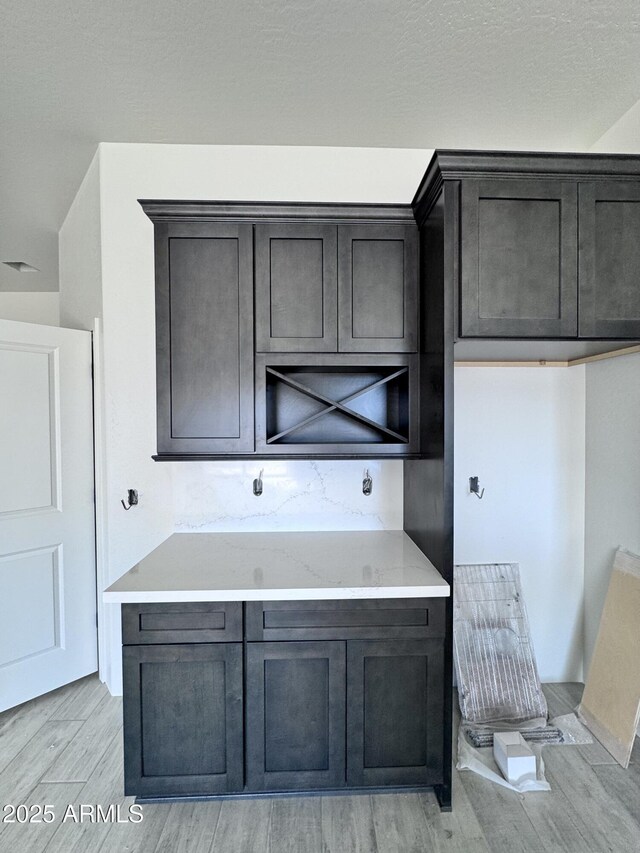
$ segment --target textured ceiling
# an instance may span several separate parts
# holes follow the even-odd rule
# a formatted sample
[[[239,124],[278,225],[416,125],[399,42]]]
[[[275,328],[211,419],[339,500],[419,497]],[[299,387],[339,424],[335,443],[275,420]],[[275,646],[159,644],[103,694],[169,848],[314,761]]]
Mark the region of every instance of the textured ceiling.
[[[103,0],[99,2],[0,0],[0,260],[25,261],[43,270],[29,276],[0,267],[0,289],[55,289],[57,285],[57,232],[99,141],[411,147],[465,147],[585,150],[640,98],[640,6],[636,0],[492,0],[258,0]]]

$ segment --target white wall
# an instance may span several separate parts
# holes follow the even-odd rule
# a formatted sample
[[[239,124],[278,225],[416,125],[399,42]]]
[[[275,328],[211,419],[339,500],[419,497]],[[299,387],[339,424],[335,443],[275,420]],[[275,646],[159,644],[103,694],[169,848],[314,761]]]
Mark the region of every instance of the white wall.
[[[0,296],[0,318],[32,323],[56,326],[60,325],[60,301],[58,292],[39,292],[35,291],[25,292],[1,291]]]
[[[495,562],[518,562],[541,679],[548,681],[582,680],[584,535],[585,368],[499,368],[455,367],[455,562],[460,563]],[[469,476],[478,476],[486,490],[482,501],[469,492]]]
[[[59,233],[60,322],[63,327],[93,330],[95,318],[102,318],[101,234],[100,201],[100,153],[98,149],[69,210]]]
[[[620,546],[640,554],[640,353],[589,364],[586,371],[586,522],[585,557],[585,673],[591,660],[611,573],[615,550]]]
[[[637,154],[640,150],[640,99],[601,137],[590,148],[590,152],[627,153]]]
[[[604,361],[588,364],[586,370],[586,527],[585,550],[585,675],[590,664],[612,569],[613,553],[621,545],[640,554],[640,354]],[[590,148],[592,152],[640,153],[640,101],[638,101]]]
[[[140,198],[409,202],[430,158],[430,150],[339,149],[103,144],[60,239],[66,265],[79,238],[88,239],[92,247],[66,267],[62,291],[64,317],[81,325],[97,310],[103,320],[104,518],[107,583],[117,578],[174,530],[335,529],[400,528],[402,515],[402,474],[400,462],[371,462],[375,493],[368,499],[360,493],[363,462],[155,463],[155,373],[153,227],[136,201]],[[581,677],[582,522],[584,465],[578,461],[584,449],[583,370],[458,368],[456,372],[456,489],[457,557],[458,561],[520,560],[542,677],[551,680]],[[113,693],[121,690],[119,614],[113,606],[107,624],[105,676]],[[95,272],[99,259],[101,287],[82,295],[84,263]],[[466,493],[469,475],[478,473],[488,490],[482,503]],[[140,507],[125,514],[119,502],[129,488],[139,489]],[[251,481],[264,466],[265,491],[260,499],[251,494]],[[94,232],[96,209],[100,220],[100,254],[96,254]],[[95,205],[95,173],[99,173],[99,207]],[[88,205],[92,212],[85,227],[81,210]]]
[[[249,491],[260,466],[230,462],[170,464],[150,461],[155,449],[155,370],[153,228],[137,202],[138,198],[384,202],[409,202],[430,159],[430,150],[407,150],[104,144],[100,146],[100,176],[104,339],[104,371],[109,577],[116,579],[175,529],[174,510],[179,529],[260,529],[268,518],[278,518],[283,528],[305,529],[321,527],[401,527],[401,462],[374,463],[374,496],[365,499],[359,490],[363,465],[316,466],[298,460],[281,466],[282,475],[272,476],[273,463],[265,464],[265,493],[257,500]],[[114,617],[109,647],[112,670],[107,679],[113,692],[120,690],[120,638]],[[119,503],[129,487],[140,490],[140,507],[125,514]]]

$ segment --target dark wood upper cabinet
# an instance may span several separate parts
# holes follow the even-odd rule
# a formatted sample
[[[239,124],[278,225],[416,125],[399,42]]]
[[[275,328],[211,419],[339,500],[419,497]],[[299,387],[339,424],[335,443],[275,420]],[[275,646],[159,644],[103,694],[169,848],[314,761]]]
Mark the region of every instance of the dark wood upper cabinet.
[[[460,335],[464,336],[557,338],[577,336],[577,188],[575,183],[544,179],[486,179],[462,181],[461,198],[461,259]]]
[[[335,225],[267,223],[255,225],[256,352],[335,352],[337,348],[337,234]]]
[[[418,233],[415,226],[386,225],[342,225],[338,231],[338,288],[339,298],[338,321],[338,348],[340,352],[417,352],[418,336],[417,320],[418,306]]]
[[[416,227],[390,224],[340,224],[266,223],[255,226],[256,352],[344,352],[415,352],[417,348],[417,307],[418,243]]]
[[[581,337],[604,338],[640,338],[640,181],[601,181],[581,183],[579,190],[579,331]]]
[[[254,448],[253,362],[253,250],[251,226],[246,224],[203,222],[162,222],[156,224],[156,308],[158,453],[178,453],[251,452]]]

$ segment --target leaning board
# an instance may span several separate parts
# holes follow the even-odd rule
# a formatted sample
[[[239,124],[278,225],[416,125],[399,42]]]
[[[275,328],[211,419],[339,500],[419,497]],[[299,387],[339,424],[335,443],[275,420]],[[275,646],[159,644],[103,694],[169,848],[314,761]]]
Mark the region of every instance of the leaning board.
[[[640,556],[618,549],[607,594],[592,661],[578,715],[592,732],[618,762],[624,767],[628,766],[640,717]]]

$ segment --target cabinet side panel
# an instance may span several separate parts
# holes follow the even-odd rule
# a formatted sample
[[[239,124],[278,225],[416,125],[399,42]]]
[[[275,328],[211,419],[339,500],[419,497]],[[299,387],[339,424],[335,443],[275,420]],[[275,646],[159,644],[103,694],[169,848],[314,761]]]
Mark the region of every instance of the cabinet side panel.
[[[444,657],[442,663],[442,697],[443,717],[441,781],[436,789],[441,806],[448,809],[451,804],[452,668],[453,565],[453,392],[455,317],[460,285],[460,182],[447,180],[438,200],[425,221],[420,223],[420,235],[421,375],[420,399],[421,451],[426,458],[404,461],[404,528],[451,586],[451,596],[446,600]]]

